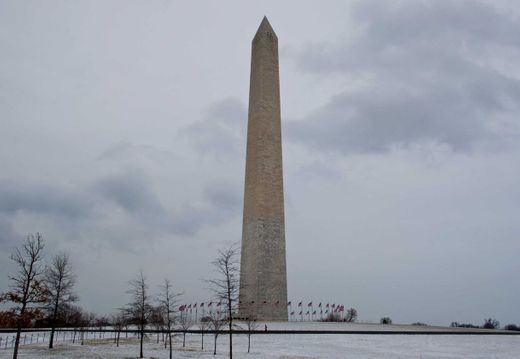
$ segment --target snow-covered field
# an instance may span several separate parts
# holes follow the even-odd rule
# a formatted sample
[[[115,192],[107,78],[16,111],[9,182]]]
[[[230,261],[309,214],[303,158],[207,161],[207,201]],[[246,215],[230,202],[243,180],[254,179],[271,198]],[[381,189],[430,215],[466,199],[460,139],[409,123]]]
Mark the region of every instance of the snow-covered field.
[[[401,358],[458,359],[462,358],[503,359],[520,358],[520,336],[424,335],[347,335],[343,334],[323,335],[285,335],[264,334],[252,336],[251,354],[247,354],[247,335],[234,335],[234,354],[236,358],[247,358],[252,359],[263,358],[286,359],[321,358],[351,358],[356,359],[383,358],[388,359]],[[43,344],[22,344],[19,357],[28,359],[45,358],[76,358],[80,359],[109,358],[127,359],[137,357],[139,348],[137,338],[123,339],[118,349],[111,339],[90,339],[82,346],[67,340],[58,342],[55,349],[51,351]],[[181,336],[176,337],[174,343],[174,358],[223,358],[227,356],[228,345],[227,336],[218,336],[217,356],[213,356],[213,335],[204,335],[204,351],[201,350],[201,336],[197,334],[188,334],[186,347],[182,348]],[[313,328],[335,329],[345,327],[345,324],[301,323],[297,324],[286,324],[268,323],[269,329],[305,329]],[[145,358],[168,358],[168,352],[162,343],[157,344],[153,335],[145,344]],[[364,330],[367,326],[377,330],[387,326],[364,324],[353,325],[354,329]],[[0,358],[11,358],[12,350],[1,347]]]

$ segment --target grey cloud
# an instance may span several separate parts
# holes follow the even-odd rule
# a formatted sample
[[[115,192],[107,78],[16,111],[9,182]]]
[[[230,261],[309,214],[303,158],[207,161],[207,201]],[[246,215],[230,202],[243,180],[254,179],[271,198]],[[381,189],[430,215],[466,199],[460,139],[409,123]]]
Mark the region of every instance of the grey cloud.
[[[146,144],[137,144],[126,141],[121,141],[109,147],[103,151],[101,153],[97,158],[102,161],[106,160],[110,160],[118,162],[132,161],[133,162],[138,161],[143,159],[152,162],[171,161],[176,159],[172,152]]]
[[[151,240],[170,234],[192,237],[202,229],[227,222],[239,213],[240,198],[233,191],[233,185],[223,180],[210,182],[201,189],[202,201],[191,203],[181,203],[175,208],[168,208],[163,205],[151,179],[138,169],[122,171],[102,177],[90,185],[77,188],[73,191],[64,186],[44,186],[27,183],[23,184],[3,181],[0,187],[0,242],[7,246],[26,234],[17,232],[13,225],[18,214],[35,215],[41,225],[55,223],[71,238],[78,240],[89,237],[89,241],[96,240],[116,246],[122,240],[131,243],[145,235]],[[114,205],[122,209],[124,216],[114,212]],[[28,232],[41,229],[29,228]]]
[[[177,214],[174,218],[175,226],[179,234],[183,234],[192,235],[204,227],[218,225],[227,222],[240,214],[242,198],[236,191],[237,186],[225,180],[215,180],[207,184],[203,191],[203,195],[204,203],[198,206],[186,205]]]
[[[193,143],[197,151],[205,155],[212,154],[218,157],[241,154],[245,151],[245,139],[247,119],[247,112],[245,106],[240,100],[233,98],[228,98],[210,106],[204,117],[200,120],[184,128],[179,131],[179,136],[188,136]]]
[[[141,215],[146,214],[162,214],[164,210],[157,197],[150,189],[150,185],[142,173],[135,171],[128,171],[106,177],[100,180],[94,185],[94,189],[108,199],[116,203],[128,212]]]
[[[11,249],[9,247],[13,245],[20,236],[17,234],[12,225],[12,221],[10,220],[10,216],[4,214],[0,214],[0,243],[2,246],[0,251]]]
[[[204,191],[205,196],[208,200],[211,205],[215,207],[230,211],[236,211],[239,209],[242,202],[242,199],[237,188],[241,187],[234,184],[224,181],[215,181],[208,184]]]
[[[442,2],[378,2],[369,1],[358,3],[351,17],[361,30],[359,35],[334,43],[309,44],[301,53],[298,59],[302,69],[309,73],[328,74],[345,77],[345,91],[336,95],[320,108],[300,120],[287,123],[287,134],[291,140],[304,143],[321,150],[347,153],[387,151],[395,146],[408,146],[416,142],[426,141],[447,144],[455,151],[469,151],[481,141],[506,141],[512,136],[518,136],[519,128],[515,119],[520,104],[520,81],[509,74],[500,71],[492,65],[494,57],[506,47],[520,50],[520,43],[516,34],[520,33],[520,22],[506,15],[497,13],[489,6],[472,1],[467,1],[455,4]]]
[[[187,203],[182,204],[177,208],[165,208],[157,195],[152,189],[151,181],[139,171],[131,170],[108,176],[95,183],[93,187],[94,191],[123,209],[131,216],[133,221],[139,223],[153,232],[161,234],[170,232],[181,235],[192,236],[203,228],[225,222],[236,215],[239,201],[233,191],[233,186],[225,181],[209,182],[203,190],[203,201],[197,204]]]
[[[69,218],[76,218],[83,217],[89,214],[93,205],[92,201],[88,197],[77,193],[76,190],[72,190],[65,187],[53,186],[33,185],[3,181],[0,184],[0,213],[15,214],[18,212],[27,212],[39,214],[51,214]]]

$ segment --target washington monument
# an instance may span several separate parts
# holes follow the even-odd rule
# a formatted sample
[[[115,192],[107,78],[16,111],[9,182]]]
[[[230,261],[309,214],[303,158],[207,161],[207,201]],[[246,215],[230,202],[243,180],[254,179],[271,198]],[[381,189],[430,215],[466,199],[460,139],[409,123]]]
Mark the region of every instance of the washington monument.
[[[248,115],[247,146],[241,258],[240,293],[239,316],[262,320],[288,321],[287,305],[287,290],[283,180],[281,134],[280,94],[279,79],[278,39],[268,20],[264,17],[252,42],[249,108]]]

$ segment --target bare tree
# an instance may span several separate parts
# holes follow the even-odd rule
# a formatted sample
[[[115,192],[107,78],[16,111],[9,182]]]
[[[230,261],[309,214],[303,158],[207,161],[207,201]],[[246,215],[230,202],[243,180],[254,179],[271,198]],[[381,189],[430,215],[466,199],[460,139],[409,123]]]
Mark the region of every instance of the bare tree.
[[[179,322],[181,329],[183,332],[183,347],[185,347],[185,343],[186,333],[191,327],[193,323],[192,324],[191,316],[188,316],[188,314],[181,311],[181,314]]]
[[[201,319],[199,323],[199,328],[201,332],[201,349],[203,352],[204,348],[204,334],[207,329],[208,329],[209,325],[209,317],[207,316],[202,318]]]
[[[119,347],[120,338],[120,334],[123,328],[125,327],[126,323],[126,319],[124,313],[120,312],[112,316],[112,325],[116,331],[115,342],[117,347]]]
[[[220,333],[220,332],[225,325],[226,324],[226,320],[222,319],[220,315],[220,312],[216,311],[218,312],[210,313],[209,319],[213,331],[214,337],[214,350],[213,355],[216,355],[217,345],[217,340]]]
[[[345,320],[347,322],[355,322],[357,319],[358,315],[357,310],[353,308],[349,308],[346,313]]]
[[[81,345],[84,345],[85,341],[85,332],[87,335],[87,340],[88,338],[88,332],[91,326],[93,326],[97,320],[97,315],[91,312],[82,312],[80,319],[79,317],[78,325],[80,329],[80,339]]]
[[[165,327],[167,331],[167,338],[169,346],[169,358],[172,359],[172,331],[174,323],[175,315],[177,302],[180,295],[173,292],[171,283],[168,279],[164,279],[164,281],[160,291],[159,298],[159,305],[161,309]]]
[[[162,308],[159,306],[152,306],[151,311],[150,319],[149,321],[152,327],[155,329],[156,333],[156,342],[159,343],[160,339],[160,333],[164,328],[164,319],[162,313]]]
[[[17,358],[22,327],[30,325],[31,321],[41,315],[41,307],[47,300],[47,291],[41,280],[44,273],[44,267],[42,261],[42,253],[44,246],[42,236],[39,232],[34,235],[30,234],[26,239],[21,248],[17,248],[11,255],[11,259],[15,262],[18,270],[15,275],[9,277],[11,283],[9,292],[5,293],[0,296],[0,302],[7,301],[14,303],[11,312],[15,320],[17,329],[14,346],[13,355],[13,359]]]
[[[239,271],[238,256],[239,252],[235,244],[227,249],[219,251],[219,255],[212,263],[217,274],[217,278],[208,281],[217,299],[225,305],[226,310],[225,321],[227,322],[229,329],[229,357],[232,359],[232,340],[233,318],[233,314],[238,302],[239,282]]]
[[[135,278],[129,282],[130,288],[127,293],[131,295],[131,300],[124,309],[128,319],[137,325],[140,337],[140,358],[143,358],[143,343],[146,327],[150,318],[152,306],[151,305],[151,298],[148,292],[148,285],[145,276],[141,270]]]
[[[62,253],[54,256],[51,261],[50,265],[47,266],[44,279],[46,288],[48,289],[48,295],[47,308],[51,316],[51,330],[49,344],[49,348],[53,348],[54,337],[56,325],[56,322],[59,312],[67,305],[77,301],[77,297],[73,291],[75,283],[75,277],[73,273],[68,254]]]
[[[384,317],[380,319],[380,324],[392,324],[392,319],[389,317]]]
[[[250,353],[251,342],[251,338],[252,332],[253,332],[257,329],[259,325],[255,317],[251,316],[250,316],[246,319],[246,323],[248,332],[248,348],[247,352]]]
[[[493,318],[487,318],[489,319],[485,319],[484,323],[482,327],[482,328],[489,329],[498,329],[500,325],[499,321]]]

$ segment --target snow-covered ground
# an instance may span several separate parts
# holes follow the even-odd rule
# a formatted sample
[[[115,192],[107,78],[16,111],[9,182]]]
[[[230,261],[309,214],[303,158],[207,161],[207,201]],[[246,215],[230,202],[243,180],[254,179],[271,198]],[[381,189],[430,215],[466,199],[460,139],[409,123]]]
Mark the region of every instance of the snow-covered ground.
[[[285,335],[264,334],[252,336],[251,354],[247,354],[247,335],[234,335],[234,353],[236,358],[244,358],[255,359],[259,358],[288,359],[319,358],[338,358],[367,359],[378,358],[393,359],[397,358],[450,359],[471,358],[480,359],[509,359],[520,358],[520,336],[425,335],[347,335],[343,334],[323,335]],[[118,349],[111,339],[90,339],[82,346],[78,343],[73,344],[70,340],[58,341],[55,349],[51,351],[43,344],[27,344],[21,346],[19,357],[28,359],[45,358],[72,358],[85,359],[104,358],[125,359],[138,357],[138,340],[134,338],[123,339]],[[186,347],[182,348],[182,336],[176,336],[174,343],[174,358],[223,358],[227,356],[228,345],[227,336],[223,335],[218,338],[217,356],[213,356],[213,335],[205,335],[204,339],[205,349],[201,351],[201,336],[197,334],[188,334]],[[377,330],[390,327],[385,326],[366,324],[351,325],[323,323],[300,323],[296,325],[289,323],[268,323],[268,329],[313,329],[317,328],[332,329],[351,327],[364,331],[367,326]],[[157,344],[154,335],[145,343],[145,358],[168,358],[168,352],[162,343]],[[0,348],[0,358],[11,358],[12,349],[6,349]]]

